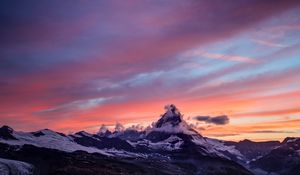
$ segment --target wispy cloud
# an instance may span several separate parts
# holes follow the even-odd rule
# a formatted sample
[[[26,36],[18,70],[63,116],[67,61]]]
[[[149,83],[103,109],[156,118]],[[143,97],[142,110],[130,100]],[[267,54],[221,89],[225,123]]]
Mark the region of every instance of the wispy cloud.
[[[273,47],[278,48],[279,47],[280,48],[285,47],[287,46],[279,43],[278,43],[270,41],[265,40],[253,39],[252,40],[253,42],[264,46]]]
[[[256,131],[250,131],[247,133],[296,133],[293,131],[289,131],[275,130],[258,130]]]
[[[36,112],[34,113],[36,114],[43,115],[47,115],[55,113],[59,113],[63,112],[65,113],[71,111],[76,111],[87,110],[101,105],[107,102],[112,99],[112,97],[108,98],[107,98],[99,97],[101,98],[96,98],[85,100],[80,100],[74,101],[70,103],[64,104],[47,109]]]
[[[246,57],[235,55],[230,55],[215,53],[204,53],[201,55],[208,58],[217,59],[221,59],[231,61],[243,62],[248,63],[254,63],[257,62],[253,59],[248,57]]]
[[[251,116],[274,116],[291,114],[295,114],[300,113],[300,107],[295,107],[297,108],[292,108],[277,110],[260,111],[244,113],[234,114],[234,116],[246,117]]]
[[[217,59],[229,61],[241,62],[248,63],[256,63],[257,61],[255,59],[243,56],[235,55],[224,54],[218,53],[212,53],[206,52],[199,50],[195,50],[187,52],[184,56],[193,57],[197,56],[202,57],[210,58],[213,59]]]
[[[235,136],[239,135],[241,134],[234,133],[230,134],[230,133],[226,134],[207,134],[207,136],[212,137],[222,137]]]

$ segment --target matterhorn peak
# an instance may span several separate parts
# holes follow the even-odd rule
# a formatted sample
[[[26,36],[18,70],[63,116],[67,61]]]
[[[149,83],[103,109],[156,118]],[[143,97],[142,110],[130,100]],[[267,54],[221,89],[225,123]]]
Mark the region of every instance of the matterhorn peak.
[[[165,108],[166,111],[157,122],[156,122],[151,130],[154,131],[161,131],[171,133],[180,133],[193,134],[198,133],[190,127],[183,119],[183,115],[179,112],[178,108],[173,104],[169,104],[171,105],[166,105]]]
[[[159,128],[164,126],[167,125],[172,125],[173,127],[178,125],[178,124],[182,122],[182,116],[181,114],[174,104],[169,104],[171,105],[166,105],[165,108],[166,111],[162,116],[157,122],[155,125],[155,127]]]
[[[169,104],[171,105],[166,105],[165,107],[166,111],[165,115],[168,116],[172,116],[176,115],[181,116],[180,112],[179,111],[174,104]]]

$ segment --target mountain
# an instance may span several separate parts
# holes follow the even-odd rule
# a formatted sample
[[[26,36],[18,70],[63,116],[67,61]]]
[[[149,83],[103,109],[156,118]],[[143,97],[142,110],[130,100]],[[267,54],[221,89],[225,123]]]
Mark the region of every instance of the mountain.
[[[13,135],[13,129],[10,127],[5,125],[1,127],[0,130],[0,138],[4,139],[5,140],[17,140]]]
[[[161,149],[177,150],[177,149],[182,151],[190,149],[197,150],[197,152],[203,156],[209,155],[212,156],[220,157],[231,160],[242,159],[243,155],[237,150],[232,146],[225,145],[225,142],[214,139],[206,138],[201,135],[193,129],[183,120],[182,115],[177,108],[173,105],[167,105],[166,108],[166,112],[154,125],[154,127],[148,130],[144,140],[149,143],[150,148],[153,145]],[[141,140],[139,143],[143,143]],[[159,146],[162,145],[162,147]]]
[[[269,174],[274,173],[272,174],[291,175],[299,175],[300,169],[300,138],[286,138],[279,146],[272,150],[267,154],[251,162],[250,164],[253,169],[255,169],[262,174]]]
[[[14,175],[15,174],[25,175],[29,175],[34,173],[34,169],[33,166],[27,163],[19,161],[4,159],[0,158],[0,173],[1,175],[6,174],[10,174]]]
[[[250,140],[246,139],[238,142],[225,142],[225,145],[232,146],[234,146],[236,150],[238,150],[244,157],[244,163],[246,163],[254,160],[267,154],[272,150],[277,147],[280,146],[281,143],[278,141],[272,141],[258,142],[254,142]]]
[[[47,129],[40,130],[35,132],[25,132],[15,131],[11,128],[7,126],[0,127],[0,157],[7,160],[20,161],[31,165],[31,174],[68,174],[77,175],[87,174],[91,175],[106,174],[178,174],[183,175],[187,174],[216,175],[250,175],[259,172],[268,172],[271,167],[265,166],[260,166],[259,160],[264,159],[269,160],[267,155],[276,155],[279,148],[286,149],[291,144],[293,139],[289,139],[281,143],[277,142],[254,142],[247,140],[236,142],[231,142],[208,138],[201,135],[187,124],[184,120],[182,115],[175,105],[166,105],[166,111],[153,126],[142,131],[138,131],[131,129],[127,129],[123,131],[111,132],[102,128],[98,134],[92,134],[82,131],[73,134],[67,135]],[[295,146],[295,157],[300,157]],[[291,164],[291,169],[295,168],[294,164]],[[276,160],[276,156],[271,160]]]

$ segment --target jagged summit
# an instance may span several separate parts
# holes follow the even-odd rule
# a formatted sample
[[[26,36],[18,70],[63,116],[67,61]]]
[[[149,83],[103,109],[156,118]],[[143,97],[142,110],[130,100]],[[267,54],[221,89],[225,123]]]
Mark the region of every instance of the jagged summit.
[[[155,125],[156,128],[160,128],[166,125],[170,125],[169,124],[173,126],[177,126],[178,124],[182,122],[182,116],[178,109],[177,109],[175,105],[171,104],[172,105],[166,105],[165,108],[166,109],[166,113],[162,115],[162,116],[157,122]]]
[[[183,115],[179,112],[178,108],[173,104],[169,104],[171,105],[166,105],[165,108],[166,111],[161,117],[154,125],[151,131],[157,131],[171,133],[177,133],[194,134],[198,134],[195,130],[190,127],[183,119]]]

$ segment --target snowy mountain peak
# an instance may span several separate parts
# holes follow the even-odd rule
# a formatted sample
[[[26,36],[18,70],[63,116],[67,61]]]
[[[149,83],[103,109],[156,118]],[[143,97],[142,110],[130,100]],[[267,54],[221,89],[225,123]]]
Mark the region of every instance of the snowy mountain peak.
[[[165,107],[166,111],[158,121],[155,126],[156,128],[160,128],[167,125],[178,126],[183,120],[182,121],[182,116],[178,109],[177,109],[175,105],[171,104],[172,105],[166,105]]]
[[[179,111],[174,104],[169,104],[171,105],[167,105],[165,106],[166,112],[165,116],[166,115],[169,116],[180,115],[181,116],[180,112]]]
[[[183,119],[183,116],[176,107],[176,106],[172,104],[170,105],[166,105],[165,107],[166,111],[161,117],[154,125],[152,129],[149,131],[155,131],[171,133],[184,133],[190,135],[198,134],[195,130],[190,127]]]
[[[34,132],[32,132],[33,135],[37,137],[44,136],[55,136],[62,137],[60,136],[65,137],[66,137],[66,135],[62,133],[57,132],[49,129],[44,129]]]

